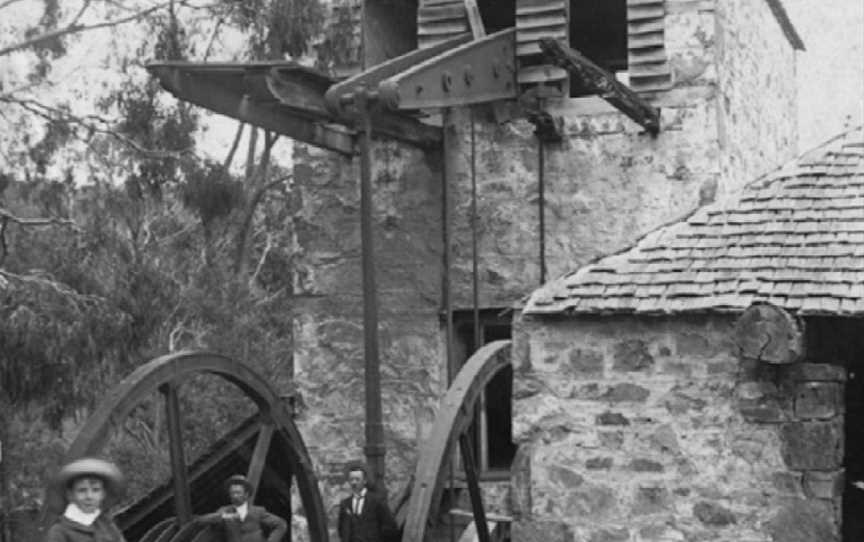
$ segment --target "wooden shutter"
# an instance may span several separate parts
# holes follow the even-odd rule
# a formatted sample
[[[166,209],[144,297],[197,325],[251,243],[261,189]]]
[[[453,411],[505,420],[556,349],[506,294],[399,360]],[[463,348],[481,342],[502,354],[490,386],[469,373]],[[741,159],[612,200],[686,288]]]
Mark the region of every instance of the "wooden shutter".
[[[522,91],[538,84],[545,84],[555,89],[562,95],[566,93],[567,85],[567,72],[563,69],[547,63],[542,57],[538,42],[542,38],[551,38],[568,41],[568,15],[569,0],[516,0],[516,18],[517,38],[516,49],[518,68],[517,78]]]
[[[669,89],[672,85],[671,74],[665,49],[665,9],[664,0],[627,0],[628,36],[628,62],[629,86],[636,91],[656,91]]]
[[[433,46],[465,33],[471,32],[464,0],[422,0],[418,9],[418,34],[417,38],[418,48],[425,48]]]

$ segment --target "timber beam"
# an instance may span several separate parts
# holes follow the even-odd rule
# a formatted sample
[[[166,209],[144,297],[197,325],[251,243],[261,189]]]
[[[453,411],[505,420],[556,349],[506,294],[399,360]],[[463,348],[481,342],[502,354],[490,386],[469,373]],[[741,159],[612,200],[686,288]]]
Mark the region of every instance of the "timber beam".
[[[624,114],[643,127],[652,135],[656,135],[660,131],[659,110],[649,104],[634,91],[617,80],[614,75],[605,70],[577,51],[552,38],[540,39],[540,47],[543,53],[555,64],[567,70],[582,86],[594,92]]]
[[[348,155],[354,155],[354,142],[352,133],[346,129],[297,115],[286,109],[275,99],[270,103],[254,99],[249,93],[241,93],[220,84],[217,78],[176,67],[161,65],[151,65],[147,68],[157,77],[164,88],[181,100],[187,101],[218,113],[285,136],[329,150]]]
[[[313,70],[294,65],[161,63],[148,65],[148,70],[157,77],[164,88],[180,99],[249,124],[322,148],[350,156],[357,155],[356,134],[353,117],[336,116],[328,109],[324,96],[334,80]],[[375,137],[389,137],[423,148],[436,148],[441,142],[440,129],[426,125],[411,116],[384,111],[375,111],[372,116],[372,130]]]

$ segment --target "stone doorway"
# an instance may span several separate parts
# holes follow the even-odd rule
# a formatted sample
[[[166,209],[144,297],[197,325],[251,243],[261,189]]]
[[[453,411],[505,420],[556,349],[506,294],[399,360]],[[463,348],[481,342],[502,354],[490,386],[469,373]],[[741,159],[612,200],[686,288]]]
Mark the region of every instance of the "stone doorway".
[[[842,386],[839,401],[842,405],[843,433],[843,475],[834,488],[835,494],[842,502],[835,501],[840,533],[842,542],[864,542],[864,319],[838,318],[813,318],[807,320],[807,346],[809,357],[845,368],[846,381]]]

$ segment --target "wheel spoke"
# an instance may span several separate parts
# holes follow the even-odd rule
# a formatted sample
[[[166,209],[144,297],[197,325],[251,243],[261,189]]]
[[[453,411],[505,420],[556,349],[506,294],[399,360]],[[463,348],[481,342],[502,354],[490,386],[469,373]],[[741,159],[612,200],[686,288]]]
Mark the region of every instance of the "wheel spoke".
[[[475,524],[479,542],[490,542],[490,537],[481,495],[470,438],[467,434],[463,433],[459,436],[459,442],[462,455],[463,465],[465,471]]]
[[[259,485],[265,465],[267,456],[274,432],[274,424],[269,420],[261,425],[256,442],[255,447],[249,465],[247,473],[247,480],[252,484],[252,494],[249,501],[254,502],[255,496],[259,488]]]
[[[176,385],[170,381],[159,388],[165,399],[166,415],[169,440],[169,448],[172,472],[176,516],[182,526],[192,520],[191,498],[182,436],[179,402]]]

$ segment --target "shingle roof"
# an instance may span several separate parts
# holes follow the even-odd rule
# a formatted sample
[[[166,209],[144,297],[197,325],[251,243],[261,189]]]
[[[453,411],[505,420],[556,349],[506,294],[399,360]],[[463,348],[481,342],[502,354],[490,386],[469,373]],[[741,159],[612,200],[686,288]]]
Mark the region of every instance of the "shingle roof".
[[[703,311],[740,311],[755,302],[768,302],[799,314],[864,315],[864,130],[859,127],[752,183],[731,198],[698,209],[685,220],[650,233],[629,250],[602,259],[541,287],[531,295],[524,311],[528,314],[605,313],[673,313]]]

